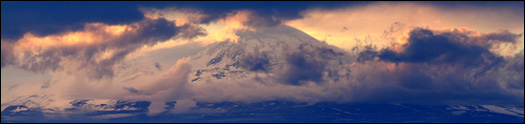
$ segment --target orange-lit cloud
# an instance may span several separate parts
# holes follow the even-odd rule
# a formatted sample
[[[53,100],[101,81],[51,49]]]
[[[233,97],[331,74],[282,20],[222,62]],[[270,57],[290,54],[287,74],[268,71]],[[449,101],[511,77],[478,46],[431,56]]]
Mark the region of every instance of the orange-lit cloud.
[[[245,24],[253,18],[252,12],[246,10],[234,11],[228,14],[223,18],[213,21],[208,24],[201,24],[201,20],[207,16],[201,13],[197,10],[189,9],[182,9],[168,8],[163,10],[153,9],[142,9],[146,19],[135,23],[127,24],[110,25],[102,23],[87,23],[82,30],[66,32],[44,36],[38,36],[31,33],[26,33],[23,37],[12,43],[10,49],[2,49],[6,55],[2,55],[2,66],[8,64],[26,70],[40,72],[60,70],[69,65],[76,65],[66,62],[75,62],[82,63],[76,71],[89,70],[93,77],[100,78],[112,75],[112,66],[125,58],[129,56],[134,57],[142,55],[146,52],[160,49],[173,47],[193,42],[198,42],[204,45],[227,40],[233,42],[237,41],[238,37],[235,33],[240,30],[253,30],[255,29]],[[100,74],[95,73],[100,71],[105,72]],[[84,65],[95,66],[88,68]],[[1,42],[5,45],[9,42]],[[9,57],[9,61],[5,59]]]
[[[21,39],[17,41],[15,48],[14,46],[15,51],[33,50],[36,52],[35,50],[39,50],[52,49],[56,47],[79,46],[86,46],[98,44],[103,44],[120,38],[122,34],[129,35],[134,35],[139,27],[136,25],[132,26],[124,25],[109,25],[98,23],[90,23],[85,25],[85,30],[72,32],[67,32],[62,34],[52,35],[42,37],[36,36],[30,33],[26,33]]]
[[[247,25],[249,21],[253,20],[254,16],[252,11],[246,10],[237,10],[226,13],[224,17],[218,18],[204,24],[203,20],[208,18],[213,15],[204,14],[201,10],[196,9],[180,8],[169,7],[164,9],[146,8],[141,8],[146,18],[154,19],[161,18],[168,20],[176,21],[175,22],[177,26],[189,25],[193,25],[196,27],[202,28],[202,30],[206,32],[206,35],[202,35],[190,41],[199,42],[205,45],[217,42],[226,41],[236,42],[239,37],[235,33],[240,30],[254,30],[254,28]]]
[[[285,62],[287,68],[280,70],[276,73],[256,73],[254,78],[211,80],[204,83],[188,83],[188,75],[192,75],[191,67],[194,63],[187,58],[179,60],[166,72],[159,76],[152,75],[144,76],[140,70],[114,69],[128,67],[122,61],[144,55],[148,52],[193,43],[199,43],[204,46],[223,41],[237,42],[240,38],[236,33],[244,30],[255,31],[265,25],[256,21],[261,18],[249,10],[235,10],[228,13],[223,17],[204,23],[203,20],[210,17],[197,9],[173,8],[158,9],[152,8],[142,8],[145,19],[136,23],[122,24],[86,23],[83,29],[44,36],[27,33],[20,39],[15,42],[2,41],[2,68],[6,65],[36,72],[50,72],[53,76],[51,88],[42,90],[41,86],[29,85],[22,85],[8,95],[10,100],[2,96],[2,104],[16,98],[17,94],[24,95],[55,93],[63,96],[52,96],[58,101],[47,106],[53,107],[70,105],[64,98],[70,100],[81,98],[138,100],[153,100],[150,111],[159,112],[163,110],[165,102],[175,100],[202,101],[218,102],[225,101],[245,101],[288,100],[302,102],[334,101],[339,102],[370,101],[389,101],[392,97],[394,102],[407,100],[403,96],[414,96],[422,99],[426,98],[425,93],[442,97],[441,100],[450,100],[448,96],[473,94],[483,99],[483,95],[506,96],[506,92],[523,99],[523,73],[523,60],[515,55],[523,55],[523,15],[516,16],[515,12],[506,9],[454,8],[445,8],[419,3],[396,3],[380,2],[378,3],[332,10],[314,9],[303,12],[304,18],[288,21],[283,24],[297,28],[322,41],[349,51],[369,45],[376,46],[375,50],[390,48],[396,54],[408,52],[409,38],[416,36],[409,33],[416,27],[430,30],[437,35],[447,33],[460,34],[466,37],[450,37],[468,47],[476,46],[490,51],[471,58],[462,56],[457,57],[460,62],[480,61],[491,64],[492,60],[499,60],[500,56],[485,56],[494,53],[505,56],[508,62],[487,66],[464,67],[444,62],[434,65],[426,63],[411,63],[403,61],[391,62],[379,59],[376,54],[366,61],[355,62],[349,61],[357,59],[343,51],[339,51],[344,57],[332,59],[326,57],[332,49],[308,48],[301,50],[290,48],[291,53],[275,53],[284,58],[275,61]],[[306,35],[300,35],[294,42],[311,38]],[[245,59],[257,60],[258,54],[251,58],[245,53]],[[307,63],[307,66],[295,66],[293,62]],[[300,78],[309,78],[303,83],[296,83]],[[124,75],[115,79],[110,78],[115,74]],[[511,40],[500,34],[510,34]],[[455,55],[460,53],[449,52],[445,55]],[[516,41],[515,36],[521,33],[521,37]],[[427,81],[419,85],[420,79]],[[240,65],[242,66],[251,61],[245,61]],[[334,63],[342,63],[336,66],[330,66]],[[449,89],[462,89],[455,92]],[[148,59],[139,61],[157,61]],[[491,90],[484,93],[484,89]]]
[[[163,18],[168,20],[175,21],[175,22],[177,26],[181,26],[185,24],[196,24],[201,23],[203,19],[204,19],[209,15],[203,14],[200,10],[196,9],[182,8],[169,7],[167,8],[162,9],[150,8],[140,8],[140,9],[146,18],[154,19]]]
[[[465,27],[479,31],[482,33],[505,29],[515,33],[523,33],[524,28],[523,19],[523,14],[514,10],[502,7],[496,8],[483,8],[465,5],[457,8],[447,8],[430,4],[402,2],[379,2],[371,4],[344,8],[332,10],[316,9],[307,10],[303,12],[304,18],[289,21],[284,23],[290,26],[297,28],[318,39],[326,41],[329,44],[341,47],[347,50],[351,50],[354,47],[365,41],[369,44],[373,44],[380,48],[396,43],[402,43],[405,41],[398,41],[403,33],[414,27],[420,27],[434,29],[448,29]]]
[[[91,23],[85,24],[84,29],[79,31],[66,32],[58,34],[43,36],[36,36],[30,33],[26,33],[22,38],[17,41],[10,44],[11,48],[2,50],[9,50],[9,54],[4,57],[10,57],[8,61],[10,65],[26,70],[38,72],[53,71],[75,64],[69,62],[81,63],[75,71],[87,71],[90,76],[96,78],[111,77],[113,74],[112,69],[114,64],[116,64],[133,51],[144,46],[150,46],[160,42],[165,41],[178,34],[179,31],[173,22],[161,19],[153,20],[147,19],[139,22],[126,25],[110,25],[99,23]]]
[[[229,40],[233,42],[237,42],[239,38],[236,33],[237,31],[242,30],[254,30],[254,28],[245,25],[245,23],[249,21],[252,13],[250,11],[242,10],[241,11],[237,11],[230,13],[228,13],[226,17],[213,22],[210,23],[212,24],[207,25],[203,25],[210,33],[210,35],[202,40],[205,40],[215,42],[227,40]]]

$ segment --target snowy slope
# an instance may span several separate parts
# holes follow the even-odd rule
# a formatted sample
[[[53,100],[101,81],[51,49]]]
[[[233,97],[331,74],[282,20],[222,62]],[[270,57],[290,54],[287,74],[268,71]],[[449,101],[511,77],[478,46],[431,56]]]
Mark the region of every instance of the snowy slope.
[[[254,73],[263,73],[271,75],[284,70],[287,65],[286,60],[289,59],[290,55],[299,50],[308,49],[316,52],[321,51],[323,55],[315,55],[314,57],[329,55],[331,54],[338,55],[336,62],[326,63],[328,68],[343,65],[352,62],[351,58],[347,55],[345,51],[336,47],[317,40],[301,31],[291,27],[282,25],[277,27],[258,29],[254,31],[246,30],[236,32],[240,39],[236,42],[225,41],[212,44],[202,51],[192,56],[192,68],[194,73],[190,79],[191,82],[209,81],[234,78],[236,79],[253,77]]]

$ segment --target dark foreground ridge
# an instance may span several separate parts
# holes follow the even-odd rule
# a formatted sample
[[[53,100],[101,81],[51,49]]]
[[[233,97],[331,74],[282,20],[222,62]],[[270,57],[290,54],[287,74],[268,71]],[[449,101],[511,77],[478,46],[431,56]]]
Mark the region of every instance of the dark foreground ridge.
[[[414,123],[421,122],[458,122],[481,123],[524,123],[523,106],[501,106],[479,105],[425,105],[403,104],[343,104],[326,102],[313,104],[276,101],[249,103],[222,102],[218,103],[208,103],[200,102],[188,112],[180,114],[173,114],[167,111],[176,109],[176,101],[166,103],[166,112],[151,116],[147,114],[150,102],[146,101],[131,102],[123,101],[119,101],[114,105],[107,105],[101,104],[97,107],[104,110],[96,110],[88,112],[80,112],[80,108],[84,106],[97,106],[86,104],[86,100],[76,100],[71,102],[72,108],[67,109],[67,111],[75,114],[70,114],[65,117],[54,117],[49,113],[43,113],[47,110],[30,108],[23,106],[10,106],[2,111],[2,123],[21,122],[320,122],[410,122]]]

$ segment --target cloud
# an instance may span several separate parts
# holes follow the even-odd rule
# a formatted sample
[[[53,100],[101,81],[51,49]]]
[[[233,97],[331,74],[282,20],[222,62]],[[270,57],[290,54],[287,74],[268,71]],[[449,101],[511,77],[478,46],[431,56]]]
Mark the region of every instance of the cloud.
[[[328,10],[333,10],[363,6],[381,2],[345,1],[333,1],[329,2],[313,1],[300,2],[282,1],[258,1],[254,2],[234,1],[226,2],[222,1],[218,2],[198,2],[176,1],[155,1],[143,2],[139,1],[127,2],[67,2],[63,1],[49,2],[37,2],[9,1],[2,3],[2,23],[2,39],[11,39],[15,40],[20,38],[27,33],[31,33],[37,36],[44,36],[71,31],[75,31],[82,30],[85,23],[103,23],[112,25],[117,24],[130,24],[142,20],[149,15],[143,15],[143,11],[138,8],[155,8],[159,9],[180,8],[185,8],[192,11],[196,10],[204,16],[199,16],[198,23],[207,24],[225,18],[227,14],[235,11],[244,10],[252,11],[254,16],[246,24],[252,26],[275,26],[288,20],[301,19],[309,16],[302,13],[311,9]],[[477,8],[500,9],[499,7],[510,8],[518,8],[518,10],[514,9],[513,12],[520,12],[519,7],[524,8],[520,2],[479,2],[475,3],[465,2],[415,2],[415,3],[427,5],[433,5],[450,10],[460,8]],[[185,21],[177,20],[178,24],[179,23],[184,25]],[[180,13],[175,13],[176,16],[185,15]],[[162,13],[169,17],[171,14]],[[455,7],[445,8],[449,6],[457,6]]]
[[[254,50],[253,55],[247,55],[242,58],[241,59],[238,64],[233,66],[238,66],[245,69],[252,71],[258,71],[267,72],[272,69],[269,67],[271,66],[270,59],[267,52],[258,52]]]
[[[376,87],[382,90],[370,89],[372,95],[365,99],[373,100],[410,101],[425,100],[442,103],[452,102],[455,103],[495,103],[499,104],[508,103],[522,103],[523,97],[523,76],[517,77],[524,73],[523,66],[521,65],[523,57],[518,54],[511,57],[505,58],[490,51],[491,47],[495,44],[505,43],[509,42],[517,45],[517,39],[522,36],[505,31],[483,34],[478,32],[454,30],[445,31],[416,28],[410,31],[406,44],[399,44],[401,49],[397,50],[392,46],[379,51],[367,50],[361,52],[359,58],[368,58],[356,64],[351,68],[358,78],[365,75],[360,73],[372,74],[371,77],[377,77],[380,82],[384,82],[392,85],[383,87]],[[368,80],[360,80],[356,82],[370,83],[374,81]],[[389,67],[384,69],[378,69],[375,67]],[[357,70],[369,71],[371,72],[360,72]],[[379,59],[368,59],[372,57]]]
[[[140,93],[140,91],[134,88],[130,87],[124,87],[122,88],[132,93],[136,93],[134,94]]]
[[[391,103],[393,102],[427,104],[522,104],[524,96],[519,94],[523,92],[523,89],[515,90],[502,86],[507,83],[518,84],[522,83],[520,78],[515,76],[523,73],[523,71],[511,71],[504,69],[493,69],[484,72],[474,68],[467,69],[456,66],[447,65],[437,66],[437,65],[401,63],[397,64],[393,63],[378,61],[369,61],[362,63],[356,63],[352,67],[352,73],[350,79],[358,84],[351,93],[360,95],[353,95],[351,101],[358,102],[372,102]],[[496,73],[506,72],[507,77]]]
[[[314,46],[311,44],[301,44],[298,49],[295,50],[288,53],[284,52],[286,60],[286,67],[283,71],[282,78],[284,78],[283,83],[298,85],[305,84],[301,81],[311,81],[320,83],[324,81],[323,76],[325,71],[327,71],[327,66],[331,61],[336,60],[340,57],[344,57],[344,53],[334,51],[333,49]]]
[[[205,79],[201,81],[187,84],[190,91],[194,94],[191,98],[197,101],[211,102],[230,101],[253,102],[271,100],[281,100],[299,102],[319,102],[323,101],[342,102],[389,103],[444,104],[499,104],[503,105],[523,103],[523,53],[509,57],[503,57],[490,50],[495,44],[510,43],[517,45],[517,39],[520,35],[504,31],[500,31],[489,33],[482,33],[469,29],[435,30],[419,28],[413,28],[407,35],[405,44],[395,44],[378,51],[374,45],[364,45],[363,51],[356,57],[340,50],[309,44],[302,44],[295,48],[286,48],[276,57],[272,52],[255,50],[251,53],[246,53],[241,56],[240,67],[246,71],[252,73],[237,78]],[[392,57],[382,57],[388,49]],[[498,35],[498,38],[486,38],[488,35]],[[406,58],[396,58],[399,56],[406,56]]]
[[[243,10],[237,10],[225,13],[220,18],[204,23],[203,20],[211,15],[201,12],[204,10],[191,8],[186,8],[168,7],[163,9],[142,7],[144,8],[139,8],[144,14],[146,18],[153,19],[158,19],[160,18],[168,20],[177,22],[177,26],[181,28],[182,32],[178,37],[184,38],[193,41],[198,41],[205,45],[216,42],[224,41],[228,41],[237,42],[238,37],[235,33],[239,30],[253,30],[253,27],[245,25],[253,15],[253,11]]]
[[[164,19],[158,19],[154,20],[146,19],[139,22],[127,25],[110,25],[99,23],[88,23],[83,30],[74,32],[68,32],[56,35],[50,35],[43,37],[39,37],[29,33],[16,42],[12,43],[12,49],[1,49],[4,51],[2,57],[6,57],[13,56],[10,65],[26,70],[36,72],[40,72],[62,70],[84,72],[90,77],[95,79],[110,78],[114,76],[113,69],[114,65],[119,64],[127,55],[144,46],[151,46],[164,41],[168,40],[181,32],[180,28],[175,26],[175,23]],[[6,63],[3,59],[5,65]]]
[[[141,12],[139,12],[135,3],[127,2],[106,2],[102,3],[92,2],[66,2],[62,1],[48,2],[40,2],[34,1],[30,2],[18,1],[13,1],[11,2],[2,2],[2,19],[1,32],[2,39],[11,39],[15,40],[23,37],[23,35],[29,32],[37,36],[45,36],[70,31],[75,31],[82,30],[85,23],[93,23],[95,22],[113,25],[118,24],[127,24],[142,20],[144,18]]]
[[[503,57],[497,55],[490,51],[491,47],[495,44],[504,42],[517,43],[518,38],[522,35],[510,33],[510,32],[506,31],[484,34],[477,33],[472,31],[458,31],[457,29],[452,31],[435,31],[419,28],[417,28],[410,31],[408,40],[406,44],[400,45],[401,51],[396,52],[390,48],[383,49],[378,53],[378,57],[382,60],[396,62],[421,63],[440,64],[444,63],[453,64],[461,64],[465,66],[473,66],[478,67],[482,65],[490,66],[493,65],[497,65],[504,61]]]
[[[312,8],[334,9],[337,8],[365,4],[370,2],[325,2],[311,1],[298,3],[294,2],[278,1],[280,2],[272,1],[264,1],[250,2],[237,1],[226,4],[223,2],[204,2],[188,3],[182,2],[173,4],[174,7],[189,7],[194,8],[201,9],[204,14],[209,15],[205,18],[203,18],[202,23],[209,23],[223,18],[229,13],[236,11],[243,10],[252,11],[254,16],[251,17],[250,21],[245,24],[252,26],[275,26],[279,24],[284,20],[287,20],[300,18],[304,17],[300,13],[305,10]],[[293,5],[295,7],[290,7],[289,5]]]
[[[202,10],[202,13],[208,15],[207,17],[203,18],[202,23],[208,23],[225,18],[226,13],[242,10],[252,11],[254,16],[250,17],[250,21],[246,22],[246,26],[259,27],[271,27],[276,26],[291,20],[307,18],[312,15],[305,14],[306,11],[314,10],[333,11],[333,10],[337,11],[348,8],[359,8],[363,6],[386,3],[387,4],[394,4],[394,2],[379,2],[357,1],[332,1],[328,2],[314,1],[306,1],[301,3],[288,1],[266,1],[246,2],[236,1],[229,4],[224,4],[224,2],[213,2],[191,3],[176,3],[172,6],[179,7],[190,7]],[[488,8],[492,9],[511,8],[523,8],[519,2],[481,2],[477,3],[463,2],[412,2],[421,5],[430,5],[447,9],[466,8],[470,9],[473,8]],[[513,9],[513,13],[521,11],[518,9]],[[452,7],[448,8],[442,5],[455,6],[459,7]],[[345,23],[346,22],[335,19],[341,23]],[[293,8],[289,6],[293,4]],[[341,18],[336,16],[335,16],[335,18]]]
[[[1,62],[1,68],[3,68],[7,63],[8,65],[8,60],[11,60],[8,58],[11,58],[12,52],[11,54],[12,48],[10,44],[11,43],[5,42],[2,41],[1,44],[1,54],[0,58]]]
[[[128,94],[123,96],[124,99],[131,100],[147,100],[153,102],[149,109],[151,114],[159,113],[165,111],[165,103],[177,100],[183,100],[187,99],[192,98],[195,92],[191,91],[188,85],[188,77],[191,73],[191,69],[190,58],[183,58],[178,60],[176,64],[171,67],[168,71],[163,73],[157,77],[154,81],[136,85],[140,88],[137,89],[133,88],[124,88],[127,90],[135,94]]]
[[[364,46],[365,49],[358,53],[357,61],[360,62],[368,61],[373,60],[376,58],[379,53],[380,52],[375,51],[375,47],[374,49],[371,45],[366,45],[368,46]],[[355,49],[360,48],[358,47],[354,47]]]
[[[523,48],[519,54],[509,56],[502,56],[493,50],[501,44],[517,46],[517,38],[524,36],[513,33],[516,29],[484,33],[494,28],[523,27],[519,17],[523,15],[514,17],[515,13],[505,14],[506,10],[492,12],[482,11],[478,13],[472,12],[478,9],[457,13],[461,15],[476,15],[485,14],[494,17],[472,25],[476,30],[464,28],[449,30],[434,30],[434,24],[439,24],[436,29],[470,23],[484,16],[457,18],[461,21],[441,22],[458,16],[443,16],[437,20],[430,15],[438,15],[439,9],[417,4],[396,4],[387,10],[398,14],[381,15],[388,4],[341,4],[336,6],[359,5],[354,8],[337,9],[310,9],[316,2],[298,5],[290,11],[283,11],[284,8],[290,9],[291,2],[241,2],[237,5],[222,4],[215,6],[213,2],[191,6],[199,9],[170,9],[173,5],[167,4],[153,11],[140,10],[145,17],[138,20],[132,19],[97,21],[92,20],[68,23],[54,31],[38,33],[41,27],[15,29],[21,31],[21,37],[15,40],[2,40],[2,50],[1,61],[2,67],[11,66],[35,72],[51,71],[54,77],[46,87],[42,89],[42,85],[20,86],[11,94],[33,95],[34,91],[62,94],[67,94],[67,100],[87,98],[114,99],[135,101],[152,100],[151,111],[160,112],[164,110],[166,102],[175,100],[187,102],[186,108],[191,107],[195,101],[241,101],[245,102],[275,100],[306,102],[332,101],[337,102],[410,102],[430,104],[448,103],[470,104],[474,103],[489,104],[523,104]],[[134,51],[176,38],[180,38],[192,41],[213,42],[238,39],[236,30],[249,30],[253,27],[274,26],[284,22],[302,30],[318,38],[316,32],[329,32],[331,37],[339,41],[353,41],[352,33],[378,33],[385,37],[377,38],[372,36],[364,38],[365,43],[358,48],[360,52],[355,56],[340,50],[308,44],[295,48],[286,49],[276,57],[271,51],[246,53],[238,64],[243,70],[254,72],[244,78],[208,80],[198,83],[188,83],[188,75],[193,74],[190,58],[180,60],[160,76],[135,76],[134,70],[119,73],[113,70],[117,67],[127,68],[121,62]],[[125,77],[135,81],[125,84],[109,78],[116,74],[132,75]],[[330,30],[311,28],[307,26],[316,26],[334,28],[335,32],[342,32],[341,28],[346,27],[345,34],[335,34]],[[478,25],[494,24],[490,22],[504,22],[509,25],[491,25],[487,29]],[[432,28],[409,28],[427,23]],[[160,69],[160,64],[154,66],[150,63],[143,66]],[[49,106],[68,106],[60,101]],[[75,28],[66,27],[70,24],[83,25]],[[280,62],[285,66],[275,68],[273,65]],[[2,22],[4,22],[4,3],[2,3]],[[245,9],[242,5],[249,5],[258,7]],[[399,18],[371,18],[373,17],[403,17]],[[419,13],[406,15],[406,11]],[[298,21],[285,21],[291,19],[304,19]],[[327,39],[327,43],[332,44],[337,43]],[[445,11],[446,15],[457,11]],[[183,2],[177,6],[189,5]],[[318,5],[322,8],[330,5]],[[348,47],[342,44],[337,47]],[[154,8],[159,6],[150,4]],[[389,26],[388,30],[381,32]]]
[[[191,39],[200,36],[206,36],[207,34],[205,29],[199,26],[190,24],[187,23],[180,27],[181,32],[182,33],[178,35],[182,37],[182,38]]]
[[[284,47],[281,53],[259,50],[242,54],[239,64],[243,72],[251,73],[237,77],[232,74],[225,73],[226,77],[219,79],[211,78],[187,84],[195,100],[209,102],[230,101],[253,102],[271,100],[281,100],[299,102],[319,102],[323,101],[342,102],[389,103],[442,104],[523,104],[523,76],[522,54],[505,57],[495,53],[492,49],[499,44],[506,44],[519,45],[518,39],[521,35],[504,31],[484,33],[465,28],[441,30],[436,30],[421,28],[413,28],[409,32],[398,35],[400,40],[404,40],[381,49],[371,44],[363,44],[356,56],[342,50],[307,43],[291,47]]]
[[[468,34],[463,34],[459,32],[445,32],[441,33],[432,31],[427,29],[416,28],[411,31],[408,43],[401,46],[403,51],[401,52],[395,52],[389,48],[381,50],[378,56],[381,60],[396,62],[403,62],[416,63],[425,62],[433,64],[445,63],[462,64],[466,66],[478,66],[481,64],[496,64],[503,61],[503,57],[498,56],[489,51],[489,45],[477,45],[480,44],[485,44],[491,42],[489,41],[497,40],[505,42],[515,42],[519,36],[508,32],[504,32],[500,34],[491,33],[486,36],[476,37],[471,38]],[[498,38],[500,39],[493,39]]]
[[[302,12],[303,18],[284,21],[284,24],[297,28],[315,38],[326,42],[331,45],[337,46],[349,51],[360,43],[366,41],[380,48],[387,46],[397,42],[397,38],[405,32],[415,27],[423,27],[433,29],[447,29],[465,27],[471,28],[483,33],[507,28],[510,32],[519,33],[523,32],[523,2],[482,2],[478,3],[460,2],[373,2],[373,3],[334,9],[309,9]],[[349,30],[341,31],[344,26]]]
[[[189,82],[189,76],[193,74],[192,69],[194,63],[190,58],[180,59],[165,72],[159,75],[144,77],[133,83],[125,84],[111,80],[89,81],[86,77],[69,75],[65,72],[57,72],[49,87],[37,92],[45,94],[51,93],[67,94],[67,97],[52,96],[52,103],[39,104],[39,106],[68,108],[70,100],[83,99],[113,99],[127,101],[151,101],[148,114],[155,114],[166,112],[167,102],[178,101],[175,110],[167,110],[174,113],[186,112],[198,102],[255,102],[277,100],[300,102],[344,102],[387,103],[447,104],[498,104],[502,105],[515,104],[523,104],[523,50],[520,54],[504,58],[505,61],[486,69],[484,64],[469,66],[463,64],[449,63],[417,62],[402,61],[394,62],[371,55],[367,54],[367,58],[357,62],[347,61],[352,59],[357,60],[360,56],[349,56],[341,50],[309,44],[302,44],[295,48],[288,48],[276,58],[271,53],[254,50],[254,53],[245,54],[245,59],[244,71],[250,71],[255,73],[240,78],[218,79],[212,79],[201,82]],[[453,32],[453,30],[449,31],[422,29],[414,29],[413,32],[424,30],[433,32],[434,36],[424,33],[409,33],[409,39],[413,39],[415,43],[426,38],[430,39],[442,34]],[[467,43],[468,39],[482,37],[487,34],[470,35],[462,40],[457,41],[455,37],[448,37],[447,42]],[[270,66],[280,60],[284,63],[284,67],[272,67],[267,71],[263,71],[268,66],[262,66],[268,59]],[[41,89],[41,85],[28,84],[28,86],[19,86],[20,89],[28,88]],[[34,93],[16,89],[14,93],[31,95]],[[373,51],[373,46],[365,46],[367,51],[371,53],[380,53],[380,51]],[[467,46],[480,46],[477,44],[461,44]],[[426,61],[442,61],[439,59],[429,59]],[[492,44],[507,43],[504,41],[499,41]],[[183,100],[185,106],[177,106]],[[394,54],[399,54],[401,51],[393,50]],[[410,46],[411,41],[407,41],[406,47]],[[253,67],[264,67],[259,70]],[[301,75],[309,75],[309,77],[301,77]],[[491,48],[480,47],[486,50]],[[453,51],[462,51],[460,50],[449,49]]]
[[[240,10],[249,10],[254,11],[257,18],[251,21],[253,25],[275,25],[283,20],[297,18],[301,17],[300,12],[311,7],[317,7],[332,8],[364,3],[362,2],[303,2],[299,3],[295,2],[271,2],[267,1],[249,2],[236,1],[226,2],[200,2],[174,1],[126,2],[67,2],[63,1],[47,2],[37,2],[11,1],[2,3],[2,33],[2,39],[9,39],[16,40],[23,37],[24,34],[31,33],[40,37],[66,32],[83,30],[85,23],[103,23],[112,25],[119,24],[130,24],[144,19],[145,17],[139,8],[157,8],[161,9],[173,7],[180,8],[186,8],[200,11],[208,16],[202,17],[200,23],[206,24],[223,18],[228,13]],[[291,3],[295,6],[292,8],[288,7]],[[181,21],[181,24],[186,23]]]

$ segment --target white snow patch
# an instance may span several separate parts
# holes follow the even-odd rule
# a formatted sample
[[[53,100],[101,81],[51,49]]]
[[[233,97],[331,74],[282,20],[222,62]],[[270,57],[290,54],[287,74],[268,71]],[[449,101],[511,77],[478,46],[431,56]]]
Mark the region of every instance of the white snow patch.
[[[508,109],[506,110],[519,114],[523,116],[524,114],[524,109],[522,108],[514,108],[516,107]]]
[[[521,115],[512,111],[508,111],[511,109],[508,110],[505,108],[492,105],[480,105],[483,107],[487,109],[491,112],[503,114],[515,116],[520,117],[524,117],[523,114],[524,113],[521,113]],[[520,111],[522,112],[524,111]]]
[[[18,107],[14,110],[10,111],[16,113],[18,112],[27,111],[29,110],[29,109],[25,107],[19,107],[21,106]]]

